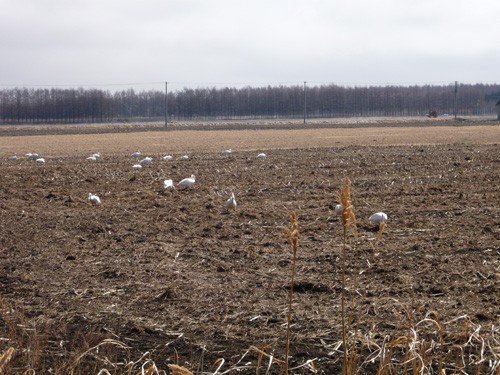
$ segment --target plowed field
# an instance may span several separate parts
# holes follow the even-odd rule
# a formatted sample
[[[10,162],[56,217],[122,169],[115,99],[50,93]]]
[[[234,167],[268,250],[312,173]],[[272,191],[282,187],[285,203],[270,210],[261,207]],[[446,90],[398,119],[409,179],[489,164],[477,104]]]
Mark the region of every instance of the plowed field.
[[[471,361],[484,339],[482,374],[492,371],[493,351],[498,356],[500,225],[500,127],[491,125],[463,127],[212,131],[188,131],[111,134],[12,136],[0,138],[0,242],[1,350],[11,346],[18,350],[12,363],[13,374],[31,368],[46,374],[49,367],[63,374],[70,357],[81,364],[81,373],[123,365],[124,361],[140,361],[144,352],[162,369],[175,361],[197,371],[215,371],[217,358],[225,358],[221,371],[257,363],[255,350],[238,362],[252,344],[283,360],[286,334],[288,295],[292,255],[288,243],[280,236],[292,210],[297,212],[300,232],[292,318],[291,363],[294,367],[313,359],[319,374],[336,374],[341,367],[341,281],[342,223],[333,211],[337,192],[346,176],[352,180],[352,195],[360,238],[348,237],[346,288],[352,332],[356,327],[365,341],[377,344],[417,332],[420,342],[434,343],[436,356],[467,336],[472,338],[463,355],[467,370],[478,368]],[[377,210],[387,212],[389,219],[380,242],[368,217]],[[163,179],[178,181],[195,174],[197,183],[189,189],[163,190]],[[136,161],[129,154],[137,148],[154,161],[138,171],[131,168]],[[23,156],[28,151],[40,152],[47,160],[41,165]],[[226,211],[225,202],[232,190],[239,205],[235,211]],[[363,373],[375,373],[380,358],[364,365]],[[86,198],[90,192],[100,196],[102,205],[92,206]],[[376,345],[362,347],[363,361],[377,351]],[[91,151],[103,154],[96,163],[85,160]],[[113,343],[84,352],[107,339],[117,340]],[[40,356],[22,354],[22,347],[29,347]],[[221,153],[226,147],[235,150],[229,157]],[[165,153],[174,155],[170,162],[160,159]],[[268,154],[266,159],[255,158],[260,151]],[[272,365],[270,373],[278,373],[279,364]],[[308,374],[307,366],[294,371]],[[7,159],[16,152],[19,160]],[[456,363],[453,351],[449,363]],[[255,373],[254,367],[241,373]]]

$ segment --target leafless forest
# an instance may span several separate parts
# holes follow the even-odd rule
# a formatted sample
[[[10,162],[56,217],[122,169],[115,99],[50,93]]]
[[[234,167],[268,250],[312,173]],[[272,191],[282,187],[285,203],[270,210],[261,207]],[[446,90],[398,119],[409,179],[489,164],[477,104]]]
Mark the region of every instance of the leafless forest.
[[[266,119],[321,118],[390,116],[422,116],[432,113],[440,116],[445,115],[474,116],[494,115],[495,104],[500,98],[500,85],[478,84],[460,84],[412,86],[375,86],[351,87],[332,84],[317,86],[305,85],[254,87],[190,88],[174,91],[163,90],[135,91],[131,89],[113,92],[100,89],[63,89],[57,88],[47,89],[19,88],[0,90],[0,124],[41,123],[93,123],[135,121],[163,121],[167,116],[167,121],[235,119]]]

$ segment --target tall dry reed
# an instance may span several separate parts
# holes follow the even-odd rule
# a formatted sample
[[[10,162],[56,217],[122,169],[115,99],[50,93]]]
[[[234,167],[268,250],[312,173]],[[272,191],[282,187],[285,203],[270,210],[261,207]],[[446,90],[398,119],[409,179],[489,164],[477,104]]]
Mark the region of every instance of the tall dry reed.
[[[297,216],[295,212],[290,213],[291,221],[291,227],[284,227],[283,237],[289,241],[291,247],[292,253],[292,259],[291,280],[290,285],[288,306],[287,325],[286,347],[285,352],[285,374],[288,374],[289,365],[288,362],[290,346],[291,336],[291,328],[292,308],[294,289],[294,285],[296,266],[297,251],[298,247],[299,230]]]
[[[341,259],[342,263],[342,278],[341,301],[342,334],[343,346],[343,355],[344,359],[343,366],[343,373],[344,375],[352,373],[351,363],[348,359],[348,350],[347,335],[349,330],[346,325],[346,286],[347,240],[347,235],[351,230],[357,240],[358,234],[354,209],[351,198],[351,180],[346,176],[343,186],[339,190],[337,194],[337,202],[342,206],[341,213],[343,232],[343,238],[342,255]]]

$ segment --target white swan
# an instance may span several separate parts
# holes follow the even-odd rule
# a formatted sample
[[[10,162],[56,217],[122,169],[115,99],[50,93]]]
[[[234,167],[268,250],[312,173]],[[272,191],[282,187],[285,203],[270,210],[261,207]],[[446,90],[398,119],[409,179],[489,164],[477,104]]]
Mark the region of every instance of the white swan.
[[[264,159],[268,156],[264,153],[259,153],[257,156],[257,158],[262,159]]]
[[[226,209],[231,209],[235,210],[237,207],[237,203],[235,199],[234,193],[232,191],[229,198],[226,202]]]
[[[386,213],[382,212],[377,212],[370,216],[369,220],[372,224],[379,225],[382,223],[386,223],[388,219],[388,217]]]
[[[47,161],[43,158],[37,158],[35,161],[38,163],[42,164],[46,162]]]
[[[131,157],[136,157],[136,158],[140,157],[141,153],[140,151],[134,151],[131,155]]]
[[[151,164],[153,159],[150,157],[146,157],[140,161],[139,164],[143,165],[147,165]]]
[[[196,179],[194,175],[190,175],[192,176],[188,178],[185,178],[178,183],[178,185],[182,188],[186,188],[191,186],[195,184]]]
[[[101,204],[101,200],[100,199],[97,195],[90,193],[89,192],[88,199],[92,204],[99,205]]]
[[[133,169],[138,170],[142,169],[142,165],[140,164],[134,164],[132,167]]]
[[[174,187],[173,180],[171,179],[166,179],[166,181],[165,179],[163,183],[164,189],[170,190],[175,188]]]

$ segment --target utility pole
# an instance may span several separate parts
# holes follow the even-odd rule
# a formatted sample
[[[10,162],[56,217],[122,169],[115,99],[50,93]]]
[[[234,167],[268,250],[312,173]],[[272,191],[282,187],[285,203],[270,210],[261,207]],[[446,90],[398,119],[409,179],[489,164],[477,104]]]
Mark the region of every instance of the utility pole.
[[[458,81],[455,81],[454,96],[454,115],[455,121],[457,118],[457,103],[458,85]]]
[[[167,127],[168,121],[168,82],[165,82],[165,127]]]
[[[304,125],[306,124],[306,120],[307,104],[306,87],[306,82],[305,80],[303,85],[304,97],[304,106],[303,121]]]

